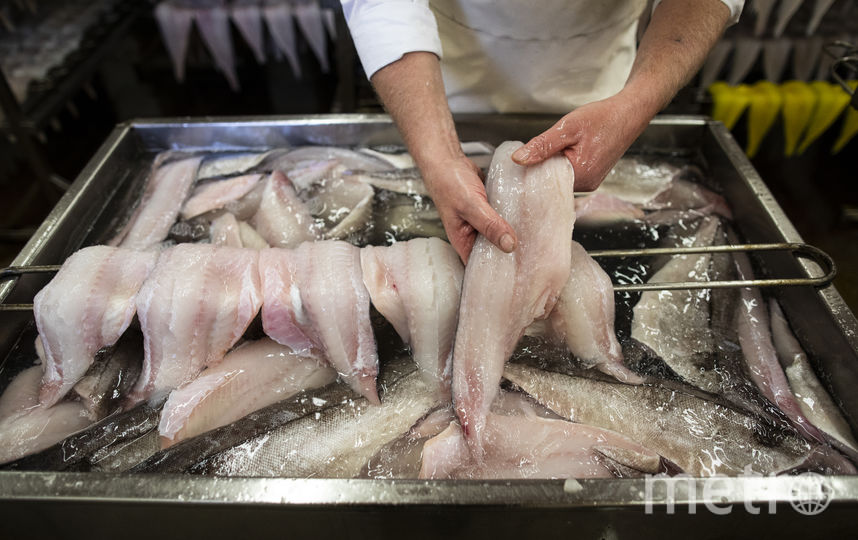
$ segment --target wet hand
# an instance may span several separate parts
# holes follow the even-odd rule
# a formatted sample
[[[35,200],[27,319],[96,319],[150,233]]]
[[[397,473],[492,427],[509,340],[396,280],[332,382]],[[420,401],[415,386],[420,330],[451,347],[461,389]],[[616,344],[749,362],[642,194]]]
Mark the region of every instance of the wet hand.
[[[422,173],[431,197],[438,210],[449,240],[461,258],[466,264],[478,232],[482,234],[495,245],[505,252],[512,252],[517,244],[515,233],[510,225],[489,205],[484,185],[480,177],[480,169],[466,157],[462,156],[453,159],[436,162],[423,167]]]
[[[549,129],[531,140],[512,155],[513,160],[521,165],[534,165],[562,152],[573,166],[575,173],[575,191],[591,191],[596,189],[616,163],[647,125],[650,118],[648,114],[636,109],[630,101],[619,94],[610,98],[585,105],[567,114]]]

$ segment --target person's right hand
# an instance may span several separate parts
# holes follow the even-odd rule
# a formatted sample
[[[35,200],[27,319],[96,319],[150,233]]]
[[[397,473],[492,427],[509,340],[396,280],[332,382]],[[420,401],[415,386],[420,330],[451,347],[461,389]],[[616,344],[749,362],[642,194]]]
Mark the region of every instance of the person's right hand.
[[[471,161],[463,155],[456,158],[431,163],[424,166],[422,172],[429,193],[438,210],[449,240],[461,258],[466,264],[478,233],[483,234],[488,240],[505,252],[510,253],[516,248],[517,242],[514,230],[488,203],[485,187],[480,177],[480,169]]]

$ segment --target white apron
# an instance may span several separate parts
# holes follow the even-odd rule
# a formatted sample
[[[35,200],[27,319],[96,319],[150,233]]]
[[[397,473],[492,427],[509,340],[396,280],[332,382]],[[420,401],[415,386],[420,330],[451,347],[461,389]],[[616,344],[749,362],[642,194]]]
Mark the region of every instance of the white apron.
[[[630,72],[635,52],[637,23],[647,0],[608,0],[600,1],[561,0],[430,0],[430,6],[435,15],[443,48],[442,71],[450,107],[453,112],[565,113],[581,105],[611,96],[621,90]]]

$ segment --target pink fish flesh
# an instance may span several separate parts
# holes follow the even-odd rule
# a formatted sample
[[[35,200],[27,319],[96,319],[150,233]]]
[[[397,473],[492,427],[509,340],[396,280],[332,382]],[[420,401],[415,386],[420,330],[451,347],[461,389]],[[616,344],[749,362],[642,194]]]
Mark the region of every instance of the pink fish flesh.
[[[196,25],[205,44],[212,55],[217,66],[226,78],[231,89],[236,92],[240,89],[235,68],[235,60],[230,31],[228,13],[226,8],[220,7],[207,7],[193,10]]]
[[[644,213],[640,208],[617,197],[603,193],[595,192],[587,196],[575,198],[576,224],[588,226],[597,226],[619,222],[639,220],[644,219]]]
[[[317,237],[314,221],[306,205],[299,199],[291,182],[283,173],[276,171],[269,175],[266,180],[259,207],[252,219],[251,223],[260,235],[271,245],[277,247],[294,247],[303,242],[314,241]]]
[[[232,20],[251,49],[258,63],[265,64],[265,59],[261,8],[255,5],[233,5],[230,12]]]
[[[260,251],[260,272],[264,301],[262,311],[262,321],[266,334],[276,341],[293,349],[296,353],[306,355],[320,355],[338,371],[353,389],[374,403],[379,403],[375,381],[378,371],[378,360],[375,341],[369,317],[370,296],[363,282],[360,264],[360,250],[353,245],[340,241],[322,241],[313,243],[305,243],[292,250],[272,248]]]
[[[258,254],[256,250],[221,247],[202,244],[180,244],[163,252],[158,263],[137,296],[137,310],[144,336],[144,360],[143,369],[131,397],[134,402],[170,391],[192,380],[204,367],[217,364],[238,340],[260,309],[262,299],[258,269]]]
[[[186,220],[213,210],[224,207],[228,203],[237,201],[249,193],[257,184],[262,177],[262,174],[250,174],[223,180],[208,182],[196,188],[184,205],[181,211],[181,218]]]
[[[154,13],[174,68],[174,73],[177,81],[183,82],[185,73],[185,59],[193,18],[193,14],[191,10],[176,6],[169,2],[160,2],[156,7]]]
[[[449,396],[452,367],[452,355],[464,269],[456,252],[448,243],[436,238],[422,238],[398,243],[388,247],[366,247],[361,250],[361,264],[363,271],[363,281],[377,310],[390,321],[403,341],[411,345],[414,358],[429,388],[438,388],[442,395]]]
[[[320,366],[318,359],[296,355],[289,348],[265,338],[258,341],[245,343],[229,353],[222,362],[204,371],[194,380],[171,393],[161,414],[159,428],[162,449],[182,440],[233,422],[252,412],[287,398],[303,390],[324,386],[336,380],[336,373],[332,368]]]
[[[155,265],[158,254],[104,246],[92,246],[78,251],[68,258],[54,278],[34,297],[34,315],[45,355],[43,384],[39,399],[46,407],[55,404],[86,374],[98,350],[114,344],[128,327],[136,313],[135,300],[141,286]]]
[[[212,221],[210,227],[210,239],[212,245],[239,248],[244,247],[240,234],[239,223],[233,214],[227,212]]]
[[[486,184],[489,202],[516,231],[520,243],[514,253],[506,254],[480,235],[477,239],[465,270],[457,333],[454,347],[452,388],[455,407],[469,445],[479,460],[485,416],[498,390],[504,365],[527,326],[537,319],[547,318],[570,275],[572,229],[575,216],[573,200],[574,171],[566,158],[556,157],[526,169],[514,163],[510,156],[522,143],[505,141],[495,153]]]
[[[322,13],[319,6],[314,0],[310,2],[296,3],[294,6],[294,14],[296,22],[307,40],[308,44],[319,62],[322,73],[328,73],[330,70],[327,51],[327,38],[325,34],[322,17]]]
[[[297,50],[297,45],[294,27],[292,17],[292,8],[289,4],[283,3],[268,5],[262,7],[262,12],[270,33],[278,51],[284,55],[289,63],[296,78],[301,78],[301,68]]]

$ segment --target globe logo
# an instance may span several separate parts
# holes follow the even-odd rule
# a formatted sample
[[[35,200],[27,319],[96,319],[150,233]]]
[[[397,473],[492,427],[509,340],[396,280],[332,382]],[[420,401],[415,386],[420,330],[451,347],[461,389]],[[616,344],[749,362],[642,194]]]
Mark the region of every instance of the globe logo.
[[[833,493],[833,489],[828,483],[826,478],[816,473],[811,472],[807,472],[794,477],[792,485],[790,503],[794,510],[801,514],[809,516],[817,515],[823,512],[829,506]]]

